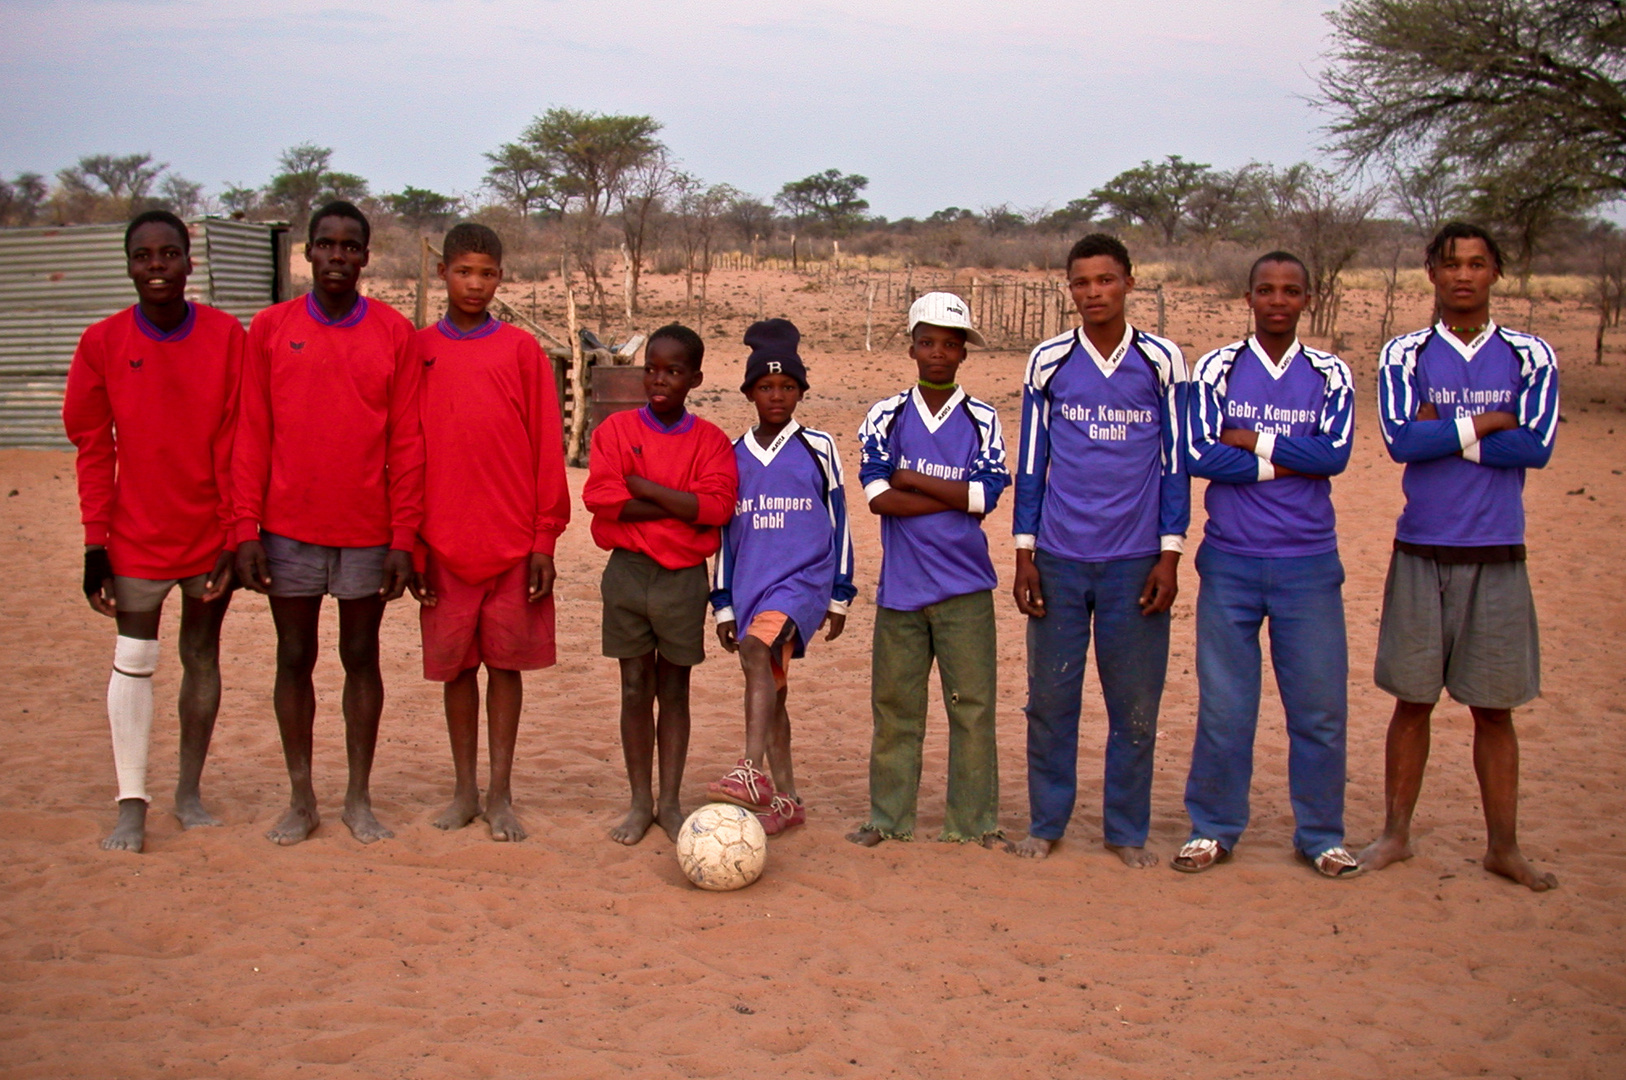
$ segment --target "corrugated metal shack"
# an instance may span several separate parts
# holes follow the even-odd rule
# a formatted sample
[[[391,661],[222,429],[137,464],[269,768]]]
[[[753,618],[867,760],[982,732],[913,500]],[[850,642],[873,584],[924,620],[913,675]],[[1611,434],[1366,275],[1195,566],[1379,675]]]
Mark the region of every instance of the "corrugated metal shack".
[[[67,372],[80,335],[87,326],[136,302],[135,288],[127,276],[122,224],[0,229],[0,447],[69,449],[62,431],[60,413]],[[287,296],[287,228],[281,225],[208,218],[189,221],[194,269],[188,284],[188,298],[227,310],[247,325],[257,311]]]

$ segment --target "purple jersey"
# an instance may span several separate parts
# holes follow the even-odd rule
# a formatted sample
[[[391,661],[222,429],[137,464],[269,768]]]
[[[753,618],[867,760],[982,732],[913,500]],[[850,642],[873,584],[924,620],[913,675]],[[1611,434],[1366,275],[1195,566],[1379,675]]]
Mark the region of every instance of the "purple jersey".
[[[969,512],[949,511],[915,517],[882,516],[883,555],[877,605],[897,610],[918,610],[950,598],[993,588],[998,583],[979,516],[993,509],[1001,492],[1010,483],[1000,423],[995,409],[957,389],[937,414],[930,413],[917,388],[876,403],[859,430],[862,454],[861,481],[870,500],[886,488],[894,468],[907,468],[943,479],[969,482]]]
[[[1312,556],[1336,551],[1337,543],[1329,477],[1345,470],[1350,456],[1353,421],[1352,379],[1348,366],[1337,356],[1293,344],[1279,365],[1271,361],[1252,337],[1206,354],[1194,367],[1186,438],[1191,474],[1210,480],[1204,497],[1207,511],[1206,542],[1228,553],[1261,558]],[[1227,427],[1258,432],[1257,448],[1250,452],[1218,441]],[[1276,464],[1307,475],[1275,476]]]
[[[724,526],[715,568],[711,600],[719,622],[735,621],[742,635],[756,615],[770,611],[784,612],[796,626],[795,656],[800,657],[828,611],[844,614],[856,591],[853,584],[853,549],[848,525],[842,471],[834,440],[823,432],[805,429],[792,420],[765,449],[749,430],[734,442],[739,484],[734,517]]]
[[[1523,544],[1524,538],[1523,482],[1525,468],[1541,468],[1550,460],[1559,412],[1558,372],[1553,352],[1541,338],[1492,325],[1470,343],[1463,343],[1441,325],[1395,338],[1385,346],[1380,361],[1378,384],[1382,429],[1391,457],[1405,466],[1402,484],[1407,502],[1397,525],[1397,539],[1414,544],[1465,547]],[[1519,427],[1475,439],[1472,417],[1491,410],[1515,413]],[[1424,402],[1434,404],[1439,419],[1416,420],[1417,411]]]
[[[1189,480],[1182,463],[1180,423],[1188,385],[1183,357],[1175,343],[1129,328],[1111,356],[1101,357],[1078,329],[1040,344],[1029,358],[1023,396],[1022,445],[1017,478],[1014,530],[1018,547],[1032,547],[1077,561],[1108,561],[1182,550],[1189,517]]]

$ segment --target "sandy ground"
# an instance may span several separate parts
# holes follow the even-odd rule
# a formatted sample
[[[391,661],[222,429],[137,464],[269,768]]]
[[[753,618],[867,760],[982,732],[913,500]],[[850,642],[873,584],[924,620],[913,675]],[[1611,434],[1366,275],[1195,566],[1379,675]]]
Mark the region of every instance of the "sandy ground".
[[[448,836],[429,826],[452,786],[437,686],[421,680],[415,610],[406,600],[385,621],[386,714],[374,785],[379,814],[398,838],[364,849],[336,820],[344,782],[337,657],[320,664],[317,781],[327,819],[312,841],[284,850],[262,838],[286,799],[270,696],[274,638],[264,599],[242,595],[226,625],[225,698],[204,794],[226,827],[183,833],[167,814],[175,771],[177,661],[169,648],[158,672],[149,851],[138,857],[97,849],[114,816],[103,699],[113,629],[78,597],[79,540],[70,456],[43,452],[0,453],[0,559],[11,581],[0,597],[7,692],[0,708],[0,1077],[578,1077],[1619,1077],[1626,1069],[1626,775],[1619,647],[1626,620],[1619,585],[1626,435],[1619,342],[1604,368],[1591,367],[1588,315],[1554,302],[1536,313],[1565,360],[1565,417],[1552,467],[1529,478],[1531,567],[1543,624],[1546,696],[1523,711],[1523,845],[1563,886],[1539,896],[1485,874],[1466,709],[1442,707],[1412,862],[1344,884],[1322,881],[1292,859],[1280,706],[1269,691],[1257,747],[1253,823],[1232,864],[1200,877],[1126,869],[1100,847],[1099,775],[1104,723],[1094,674],[1087,681],[1079,808],[1068,838],[1045,864],[929,841],[860,850],[840,838],[866,811],[868,655],[879,544],[873,519],[855,518],[862,592],[845,637],[796,667],[791,699],[808,826],[774,842],[764,879],[739,894],[704,894],[686,884],[662,835],[627,850],[604,838],[623,806],[614,663],[598,657],[596,577],[603,562],[580,515],[559,548],[560,666],[531,676],[515,784],[533,839],[494,845],[479,825]],[[1337,484],[1353,664],[1347,826],[1356,845],[1380,828],[1386,698],[1369,684],[1382,575],[1401,493],[1372,421],[1376,297],[1357,293],[1346,303],[1346,349],[1362,385],[1354,462]],[[759,299],[811,325],[805,422],[851,438],[866,403],[909,382],[900,344],[864,354],[854,288],[821,291],[790,275],[714,277],[713,352],[699,410],[735,432],[747,419],[736,385],[739,334]],[[1155,781],[1152,844],[1166,859],[1187,831],[1180,797],[1193,733],[1193,571],[1184,566]],[[738,752],[740,677],[735,663],[715,649],[693,682],[696,716],[685,804]],[[1017,836],[1025,825],[1022,620],[1000,594],[1002,824]],[[1196,353],[1238,335],[1241,305],[1189,289],[1172,295],[1169,332]],[[1014,420],[1022,354],[996,351],[967,363],[963,382]],[[940,720],[929,735],[921,834],[940,824],[946,749]],[[988,521],[1002,577],[1010,576],[1008,499]],[[662,299],[649,321],[680,306],[682,281],[651,279]],[[1409,296],[1401,325],[1421,324],[1427,298]]]

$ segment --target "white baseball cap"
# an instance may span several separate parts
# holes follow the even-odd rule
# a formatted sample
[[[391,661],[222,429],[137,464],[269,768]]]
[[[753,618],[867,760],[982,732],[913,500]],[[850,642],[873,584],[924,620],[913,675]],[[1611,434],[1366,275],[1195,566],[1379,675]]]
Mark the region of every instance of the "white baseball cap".
[[[943,327],[965,330],[968,343],[984,348],[988,346],[982,335],[973,327],[968,306],[958,295],[946,292],[932,292],[921,295],[911,306],[908,318],[908,331],[911,337],[916,326],[921,323]]]

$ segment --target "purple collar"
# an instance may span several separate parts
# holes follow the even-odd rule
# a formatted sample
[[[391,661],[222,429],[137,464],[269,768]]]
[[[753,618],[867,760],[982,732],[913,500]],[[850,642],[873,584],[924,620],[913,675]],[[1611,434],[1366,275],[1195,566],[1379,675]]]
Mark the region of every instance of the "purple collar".
[[[497,332],[501,322],[488,313],[484,322],[470,331],[464,332],[460,330],[450,321],[449,317],[444,317],[435,324],[438,330],[445,336],[453,340],[472,340],[486,337]]]
[[[312,292],[306,295],[306,309],[311,318],[321,325],[336,328],[347,328],[356,326],[366,317],[368,306],[367,297],[358,295],[357,300],[350,311],[336,320],[330,320]]]
[[[670,426],[664,425],[655,415],[647,404],[638,410],[638,414],[646,426],[659,433],[666,434],[684,434],[692,428],[695,420],[694,414],[685,411],[683,415]]]
[[[187,302],[185,315],[182,321],[172,330],[166,332],[154,324],[142,311],[140,304],[134,305],[133,309],[137,327],[146,336],[155,341],[162,342],[174,342],[186,339],[196,322],[196,308],[193,303]]]

